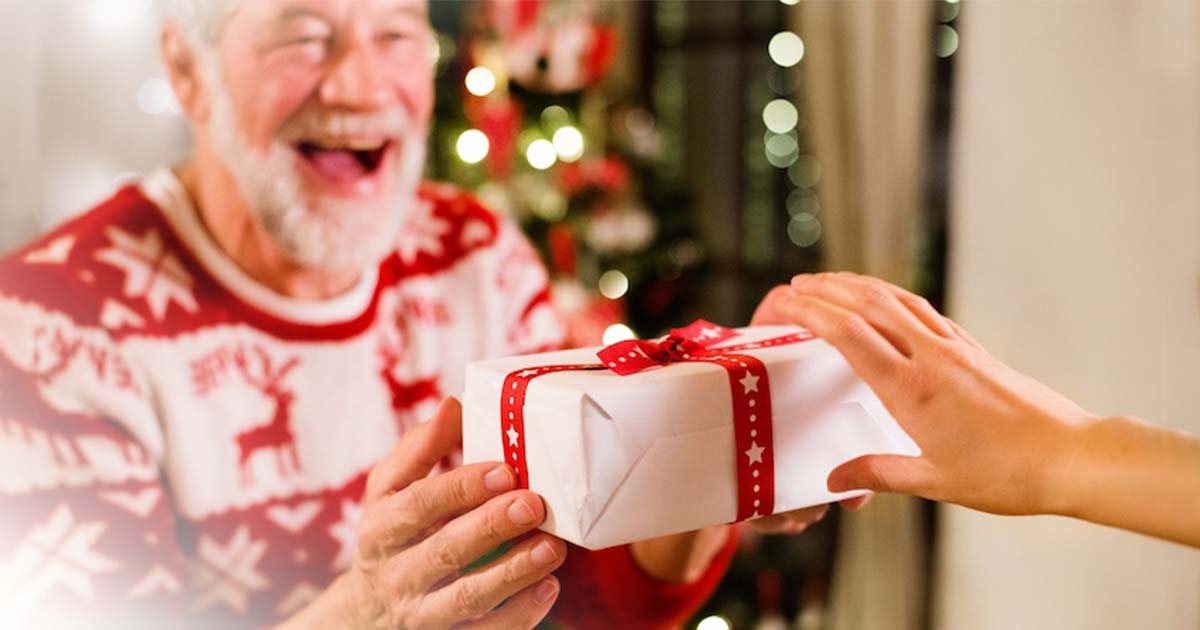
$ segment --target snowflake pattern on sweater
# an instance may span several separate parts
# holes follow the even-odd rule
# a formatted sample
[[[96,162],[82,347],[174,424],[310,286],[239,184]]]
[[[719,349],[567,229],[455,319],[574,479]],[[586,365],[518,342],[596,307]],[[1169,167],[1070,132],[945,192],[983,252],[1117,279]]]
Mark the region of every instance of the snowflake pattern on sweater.
[[[550,304],[545,271],[518,229],[453,188],[427,183],[389,258],[341,297],[319,302],[283,298],[251,280],[210,240],[179,181],[165,169],[0,261],[0,498],[6,507],[0,534],[0,620],[61,626],[84,619],[124,627],[253,627],[276,622],[299,610],[351,564],[366,474],[404,432],[429,416],[442,396],[461,392],[464,365],[471,360],[546,349],[561,344],[562,329]],[[716,562],[705,582],[682,590],[637,573],[625,549],[594,554],[573,548],[563,579],[559,620],[569,626],[651,626],[685,617],[711,590],[729,558]],[[623,607],[621,594],[636,592],[644,605]]]

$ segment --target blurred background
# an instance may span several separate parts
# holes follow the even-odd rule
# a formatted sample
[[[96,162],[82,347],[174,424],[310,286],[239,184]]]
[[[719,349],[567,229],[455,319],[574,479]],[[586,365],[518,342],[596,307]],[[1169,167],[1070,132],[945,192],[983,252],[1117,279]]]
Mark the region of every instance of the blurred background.
[[[700,316],[729,325],[744,324],[764,292],[798,272],[842,268],[876,275],[926,294],[1000,357],[1100,413],[1136,415],[1200,433],[1200,5],[1189,1],[1002,2],[765,0],[747,1],[434,0],[438,102],[430,146],[429,176],[472,189],[492,207],[517,219],[544,255],[555,279],[554,296],[578,344],[654,335]],[[747,537],[725,582],[690,628],[1061,629],[1200,628],[1200,552],[1058,518],[1002,518],[896,497],[880,497],[864,512],[829,519],[799,538]],[[0,205],[0,251],[7,250],[86,208],[158,165],[187,158],[190,138],[157,58],[159,12],[154,0],[0,0]]]

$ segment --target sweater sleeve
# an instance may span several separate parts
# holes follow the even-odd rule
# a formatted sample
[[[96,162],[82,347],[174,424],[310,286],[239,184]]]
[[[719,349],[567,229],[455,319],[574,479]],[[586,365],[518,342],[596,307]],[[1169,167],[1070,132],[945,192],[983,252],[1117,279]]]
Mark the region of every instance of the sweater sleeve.
[[[0,296],[0,383],[0,501],[4,515],[0,522],[0,627],[175,627],[181,624],[184,560],[176,541],[173,515],[155,456],[151,405],[139,380],[131,374],[101,331],[76,327],[63,317],[32,304]]]
[[[595,551],[570,546],[566,562],[559,572],[561,592],[550,618],[561,626],[574,629],[619,628],[634,630],[654,630],[678,627],[694,614],[712,594],[729,566],[736,544],[736,528],[731,528],[725,545],[699,579],[689,584],[667,583],[648,575],[636,565],[628,545]]]

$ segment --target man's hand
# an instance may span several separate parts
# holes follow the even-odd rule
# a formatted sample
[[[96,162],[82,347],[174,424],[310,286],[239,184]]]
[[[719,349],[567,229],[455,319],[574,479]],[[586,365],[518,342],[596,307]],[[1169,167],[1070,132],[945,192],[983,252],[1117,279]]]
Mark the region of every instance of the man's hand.
[[[552,536],[539,533],[515,543],[501,558],[468,573],[467,567],[501,544],[526,534],[542,523],[546,513],[540,497],[526,490],[513,490],[517,482],[512,469],[501,463],[471,464],[437,476],[428,476],[431,469],[457,446],[461,439],[461,407],[456,400],[446,399],[431,421],[406,435],[402,442],[370,472],[366,485],[363,516],[358,527],[357,552],[353,568],[338,579],[328,592],[289,623],[289,627],[417,628],[532,628],[548,613],[560,589],[551,573],[564,562],[566,544]]]
[[[859,488],[907,493],[996,513],[1021,514],[1059,511],[1049,490],[1060,470],[1056,465],[1069,457],[1072,431],[1095,418],[1073,402],[995,359],[955,323],[942,316],[922,298],[877,279],[845,273],[796,276],[790,288],[778,292],[770,305],[774,315],[806,327],[838,349],[859,376],[872,388],[892,415],[922,448],[922,456],[867,455],[848,462],[832,471],[827,484],[832,492]]]

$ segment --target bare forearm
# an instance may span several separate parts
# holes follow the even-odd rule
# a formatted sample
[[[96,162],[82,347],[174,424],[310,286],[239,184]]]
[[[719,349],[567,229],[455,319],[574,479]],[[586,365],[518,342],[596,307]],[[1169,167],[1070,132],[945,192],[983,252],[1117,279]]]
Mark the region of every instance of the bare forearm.
[[[1049,488],[1049,493],[1059,495],[1062,499],[1051,508],[1058,513],[1142,533],[1200,548],[1200,437],[1152,425],[1134,418],[1118,417],[1096,421],[1079,428],[1075,442],[1064,462],[1057,484],[1061,486],[1061,493]]]
[[[691,583],[699,579],[725,544],[728,536],[728,526],[718,526],[690,532],[642,541],[631,544],[631,552],[637,566],[653,578],[672,583]]]

